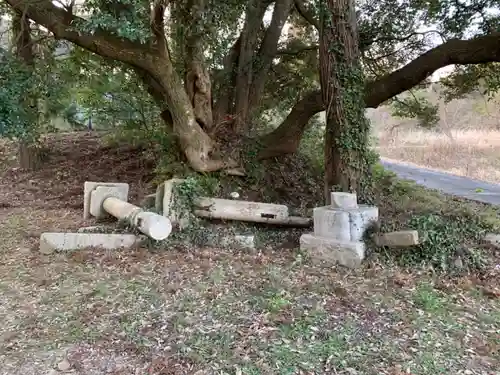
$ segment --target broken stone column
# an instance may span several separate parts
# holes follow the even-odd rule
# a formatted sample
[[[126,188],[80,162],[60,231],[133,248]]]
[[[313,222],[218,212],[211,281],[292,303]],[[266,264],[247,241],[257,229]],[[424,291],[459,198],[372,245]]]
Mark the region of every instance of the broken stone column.
[[[155,203],[155,207],[156,211],[169,219],[173,226],[178,226],[181,230],[190,226],[190,217],[189,213],[185,211],[183,212],[178,212],[179,206],[176,211],[175,204],[175,190],[177,186],[185,182],[187,180],[174,178],[166,181],[158,186],[157,189]],[[182,211],[182,207],[180,207],[181,211]]]
[[[363,241],[363,235],[368,226],[373,222],[378,220],[378,207],[358,204],[356,194],[337,192],[331,192],[331,206],[318,207],[313,210],[314,224],[314,232],[302,235],[300,239],[300,248],[309,254],[313,262],[328,266],[332,266],[337,263],[350,268],[359,267],[365,256],[365,245]]]
[[[116,184],[107,183],[103,184],[90,182],[86,182],[84,190],[85,202],[84,214],[87,213],[97,218],[102,218],[111,215],[120,220],[124,220],[143,233],[153,239],[158,240],[164,240],[169,236],[172,230],[170,219],[152,212],[148,212],[139,207],[127,202],[128,196],[128,184]]]

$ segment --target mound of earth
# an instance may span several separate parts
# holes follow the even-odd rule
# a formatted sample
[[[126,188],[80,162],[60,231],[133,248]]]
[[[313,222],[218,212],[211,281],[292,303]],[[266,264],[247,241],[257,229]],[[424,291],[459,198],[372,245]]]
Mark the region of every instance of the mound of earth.
[[[36,171],[26,171],[16,167],[8,168],[2,175],[3,185],[15,186],[16,189],[6,188],[1,190],[0,204],[14,206],[28,203],[38,207],[81,208],[83,199],[83,185],[85,181],[122,182],[130,184],[130,202],[138,203],[145,195],[155,192],[154,173],[157,160],[155,152],[144,147],[125,145],[106,145],[99,133],[75,132],[76,133],[57,134],[47,137],[45,145],[48,151],[47,158],[42,168]],[[238,191],[242,199],[274,203],[284,203],[297,208],[311,207],[322,200],[322,177],[310,170],[306,160],[296,157],[285,157],[278,160],[265,161],[259,168],[260,175],[253,175],[249,177],[219,176],[221,189],[218,197],[228,197],[231,192]],[[0,151],[4,155],[12,150],[5,143]],[[173,176],[165,176],[166,179]]]

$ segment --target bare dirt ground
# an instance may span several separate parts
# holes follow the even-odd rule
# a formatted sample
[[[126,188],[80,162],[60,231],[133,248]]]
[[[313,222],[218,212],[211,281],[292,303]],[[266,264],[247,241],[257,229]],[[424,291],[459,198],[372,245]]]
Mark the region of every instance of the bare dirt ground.
[[[0,154],[4,159],[0,190],[0,374],[157,374],[323,374],[376,375],[500,374],[500,295],[497,290],[498,272],[492,268],[487,282],[473,275],[452,279],[438,278],[372,262],[357,271],[314,268],[298,250],[273,250],[251,253],[213,249],[167,249],[108,252],[92,250],[43,257],[36,249],[40,232],[52,230],[74,230],[83,225],[81,208],[83,180],[119,181],[131,183],[133,199],[139,198],[151,176],[152,157],[139,150],[104,148],[95,137],[83,135],[63,137],[51,142],[51,159],[46,168],[36,173],[29,173],[7,166],[9,148],[3,145]],[[448,201],[432,196],[407,197],[401,210],[414,210],[421,204],[436,207]]]
[[[499,109],[500,97],[490,99],[478,96],[474,96],[445,103],[438,99],[435,93],[426,92],[425,96],[432,102],[440,105],[440,120],[435,129],[431,130],[425,130],[418,126],[416,120],[403,119],[391,116],[390,108],[382,107],[369,112],[378,142],[378,150],[382,157],[411,163],[428,168],[441,170],[454,174],[491,182],[500,183],[500,114]]]

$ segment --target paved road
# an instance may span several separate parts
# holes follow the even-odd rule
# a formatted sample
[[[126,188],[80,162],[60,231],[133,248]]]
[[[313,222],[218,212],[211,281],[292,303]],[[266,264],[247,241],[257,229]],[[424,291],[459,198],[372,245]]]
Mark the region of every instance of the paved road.
[[[397,174],[400,178],[405,179],[412,180],[419,184],[432,189],[436,189],[446,193],[460,197],[496,205],[500,205],[500,185],[477,180],[469,178],[417,167],[410,165],[390,162],[382,159],[381,164],[387,169]]]

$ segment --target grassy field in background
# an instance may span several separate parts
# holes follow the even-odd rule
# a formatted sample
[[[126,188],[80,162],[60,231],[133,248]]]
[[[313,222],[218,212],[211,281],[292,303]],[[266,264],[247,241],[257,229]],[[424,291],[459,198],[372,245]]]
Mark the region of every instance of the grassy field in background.
[[[465,99],[455,100],[447,104],[438,98],[435,92],[429,91],[425,94],[429,100],[440,105],[440,122],[434,130],[426,130],[418,126],[416,120],[398,118],[391,115],[391,108],[385,107],[367,111],[378,143],[378,150],[382,157],[397,161],[401,161],[487,181],[500,183],[500,102],[499,98],[488,99],[479,95],[471,96]]]

